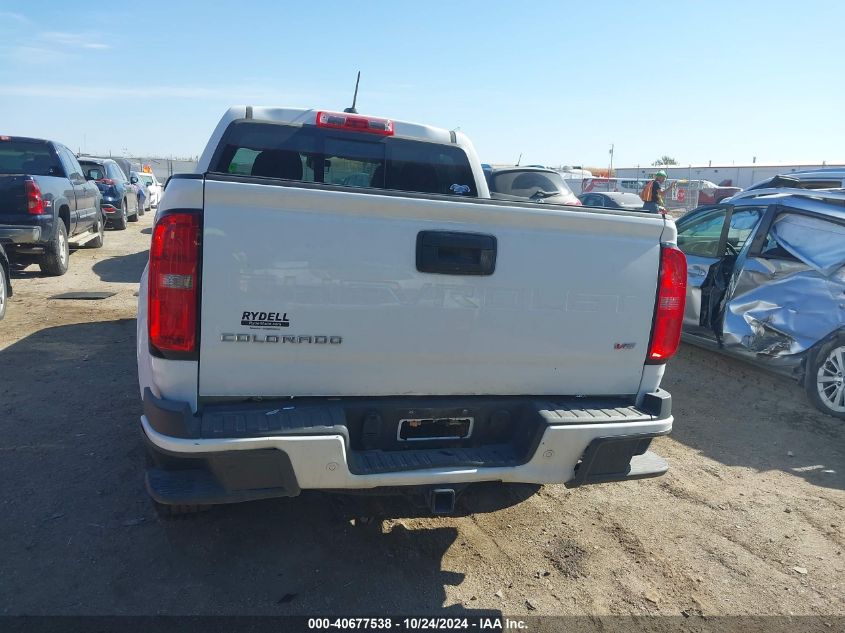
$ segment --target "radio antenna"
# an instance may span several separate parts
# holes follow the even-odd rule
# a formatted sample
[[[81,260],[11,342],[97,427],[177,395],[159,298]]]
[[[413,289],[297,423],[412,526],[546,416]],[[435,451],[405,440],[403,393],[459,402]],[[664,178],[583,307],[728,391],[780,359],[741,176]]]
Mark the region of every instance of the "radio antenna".
[[[345,113],[357,114],[358,113],[356,109],[357,97],[360,79],[361,73],[359,70],[357,74],[356,84],[354,93],[352,106],[344,109]]]

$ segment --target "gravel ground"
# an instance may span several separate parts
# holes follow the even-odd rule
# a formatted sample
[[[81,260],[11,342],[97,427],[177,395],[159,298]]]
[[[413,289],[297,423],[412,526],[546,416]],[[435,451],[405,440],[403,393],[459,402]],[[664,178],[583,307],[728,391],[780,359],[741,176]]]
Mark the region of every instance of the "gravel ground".
[[[4,490],[0,503],[0,614],[333,614],[493,610],[516,616],[530,614],[845,615],[845,462],[844,425],[813,410],[798,386],[742,363],[686,346],[670,365],[665,385],[674,395],[676,423],[673,435],[657,440],[652,448],[670,460],[670,473],[659,479],[579,488],[483,485],[467,494],[459,515],[442,518],[423,517],[403,500],[307,493],[298,498],[223,507],[189,521],[160,521],[144,495],[138,419],[141,411],[135,372],[135,292],[149,245],[149,214],[123,232],[107,231],[105,248],[72,252],[69,273],[62,278],[42,278],[35,267],[17,273],[6,319],[0,325],[0,477]],[[48,297],[71,290],[111,290],[117,294],[103,301],[59,301]]]

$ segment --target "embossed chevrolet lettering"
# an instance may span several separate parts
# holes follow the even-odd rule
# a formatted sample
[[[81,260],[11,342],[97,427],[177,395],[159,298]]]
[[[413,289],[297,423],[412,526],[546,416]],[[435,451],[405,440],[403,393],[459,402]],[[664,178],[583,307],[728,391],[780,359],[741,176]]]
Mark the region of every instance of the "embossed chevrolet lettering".
[[[332,336],[326,335],[262,335],[246,333],[222,333],[220,341],[228,343],[232,342],[237,343],[263,343],[296,344],[337,345],[342,344],[342,337],[336,335]]]

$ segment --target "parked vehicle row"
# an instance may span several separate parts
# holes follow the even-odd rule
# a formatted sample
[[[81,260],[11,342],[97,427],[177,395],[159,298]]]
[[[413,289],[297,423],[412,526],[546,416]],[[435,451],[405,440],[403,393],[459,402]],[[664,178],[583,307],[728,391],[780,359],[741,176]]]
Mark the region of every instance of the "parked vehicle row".
[[[12,290],[11,268],[37,264],[45,275],[61,276],[68,271],[71,245],[98,249],[104,245],[106,225],[121,230],[126,228],[127,221],[136,221],[144,211],[144,204],[139,205],[139,188],[147,186],[143,173],[129,179],[116,160],[84,156],[78,158],[66,146],[54,141],[28,137],[0,136],[0,319],[4,317]],[[160,197],[160,186],[153,175],[151,179],[156,202]]]
[[[69,149],[57,142],[23,137],[0,136],[0,241],[4,243],[11,260],[22,263],[37,263],[46,275],[61,275],[67,272],[70,242],[98,249],[103,244],[105,219],[102,210],[102,194],[95,183],[85,177],[84,170],[75,156]]]
[[[129,222],[136,222],[144,211],[139,206],[139,201],[137,191],[115,160],[91,157],[80,157],[79,161],[87,180],[96,184],[101,193],[101,208],[110,225],[119,230],[124,230]]]

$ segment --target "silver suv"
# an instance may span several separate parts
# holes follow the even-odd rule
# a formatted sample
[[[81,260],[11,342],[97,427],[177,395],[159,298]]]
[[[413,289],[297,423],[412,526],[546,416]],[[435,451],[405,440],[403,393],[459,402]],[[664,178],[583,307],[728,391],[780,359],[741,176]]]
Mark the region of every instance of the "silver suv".
[[[801,380],[812,403],[825,413],[845,420],[845,231],[845,190],[762,189],[741,194],[719,204],[697,208],[677,221],[679,248],[686,254],[688,263],[688,287],[684,323],[684,340],[742,358]]]

